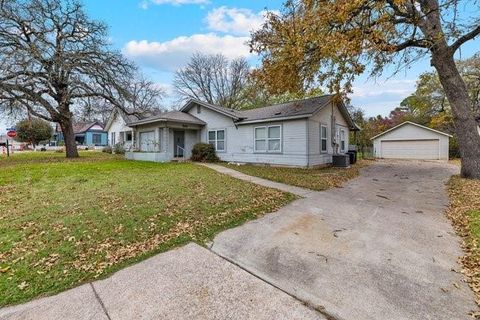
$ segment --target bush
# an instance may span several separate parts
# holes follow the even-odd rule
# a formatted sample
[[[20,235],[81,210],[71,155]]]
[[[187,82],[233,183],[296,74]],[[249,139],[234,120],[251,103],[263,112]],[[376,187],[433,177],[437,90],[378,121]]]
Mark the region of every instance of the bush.
[[[215,149],[212,145],[205,143],[198,143],[193,146],[191,160],[201,162],[214,162],[219,161],[219,159],[216,154]]]
[[[122,144],[118,143],[116,144],[115,145],[113,151],[116,154],[125,154],[125,150]]]
[[[111,146],[105,146],[102,150],[103,153],[110,153],[110,154],[112,153],[112,149]]]
[[[42,152],[44,152],[48,150],[44,147],[43,147],[39,150]]]

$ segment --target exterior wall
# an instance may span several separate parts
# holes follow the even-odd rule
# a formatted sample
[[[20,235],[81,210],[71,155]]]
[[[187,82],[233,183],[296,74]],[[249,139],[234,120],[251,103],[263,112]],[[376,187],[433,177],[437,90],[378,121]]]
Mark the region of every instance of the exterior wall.
[[[332,156],[334,153],[334,148],[332,145],[332,127],[331,122],[332,108],[331,105],[321,109],[319,112],[308,119],[308,144],[309,166],[315,166],[324,164],[328,164],[332,162]],[[347,122],[340,112],[337,107],[333,107],[333,113],[335,117],[337,129],[345,129],[346,152],[348,150],[350,131]],[[321,135],[320,131],[321,125],[325,125],[327,128],[327,152],[321,152]],[[340,149],[338,153],[344,153]],[[339,136],[337,140],[340,144]]]
[[[120,112],[116,112],[115,117],[109,129],[108,130],[108,145],[112,146],[113,148],[112,137],[112,133],[116,134],[115,135],[115,143],[120,143],[120,132],[124,132],[131,131],[133,129],[125,125],[125,122],[123,118],[119,113]],[[123,147],[127,150],[131,148],[133,143],[129,142],[125,142]]]
[[[373,144],[374,146],[374,152],[376,157],[380,158],[382,154],[381,147],[381,141],[385,141],[387,140],[391,141],[420,140],[439,140],[439,160],[449,160],[449,137],[445,135],[407,123],[404,125],[375,139]]]
[[[306,136],[307,132],[307,120],[305,119],[254,124],[235,125],[232,119],[202,106],[201,113],[197,114],[197,108],[195,107],[190,110],[191,114],[207,123],[200,133],[200,138],[202,142],[208,143],[208,131],[213,130],[224,129],[226,134],[226,151],[216,153],[221,160],[230,162],[249,163],[255,163],[292,166],[301,166],[303,167],[308,165]],[[282,152],[278,153],[262,153],[254,151],[254,127],[273,125],[282,125]]]
[[[100,134],[101,136],[101,143],[99,144],[95,144],[98,146],[106,146],[108,143],[107,132],[101,131],[102,132],[96,131],[87,131],[85,134],[85,140],[84,144],[87,145],[94,145],[93,140],[93,135],[96,134]]]

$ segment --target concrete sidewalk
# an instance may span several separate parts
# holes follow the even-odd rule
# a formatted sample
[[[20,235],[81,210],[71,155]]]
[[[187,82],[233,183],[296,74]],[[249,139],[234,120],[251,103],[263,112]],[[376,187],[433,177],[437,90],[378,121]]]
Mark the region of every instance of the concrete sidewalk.
[[[195,244],[190,244],[183,247],[163,253],[120,271],[106,279],[81,286],[54,296],[40,299],[21,305],[0,309],[0,319],[10,320],[17,319],[53,320],[78,319],[112,320],[121,319],[265,319],[325,319],[320,313],[306,306],[282,291],[270,285],[202,247]]]

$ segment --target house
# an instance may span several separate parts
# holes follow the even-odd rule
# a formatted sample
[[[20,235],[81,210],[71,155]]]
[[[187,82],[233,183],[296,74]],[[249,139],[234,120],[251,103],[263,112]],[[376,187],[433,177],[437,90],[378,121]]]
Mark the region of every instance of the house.
[[[333,153],[346,153],[348,149],[350,132],[359,130],[351,118],[343,102],[330,95],[327,95],[249,110],[238,111],[192,99],[179,110],[159,113],[149,117],[128,117],[116,110],[106,128],[112,145],[118,142],[125,143],[129,148],[126,154],[126,159],[163,162],[181,158],[190,158],[193,145],[199,142],[210,143],[215,147],[218,157],[224,161],[242,163],[255,163],[288,166],[309,167],[331,163]]]
[[[449,139],[451,135],[418,124],[410,121],[406,121],[372,138],[374,149],[374,153],[377,158],[394,159],[410,159],[433,160],[449,160]]]
[[[75,139],[78,145],[91,146],[104,146],[108,145],[107,133],[104,129],[104,125],[99,122],[78,122],[73,125],[73,129],[75,134]],[[57,123],[55,130],[54,139],[57,143],[57,145],[64,142],[63,134],[59,125]]]

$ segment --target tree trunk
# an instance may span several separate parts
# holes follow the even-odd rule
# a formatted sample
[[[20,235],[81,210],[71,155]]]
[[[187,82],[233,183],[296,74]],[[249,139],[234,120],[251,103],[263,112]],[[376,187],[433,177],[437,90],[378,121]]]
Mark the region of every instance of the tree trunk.
[[[66,157],[69,158],[75,158],[79,157],[77,146],[75,139],[75,136],[73,128],[73,123],[71,119],[67,119],[69,120],[64,120],[61,122],[59,122],[60,127],[61,127],[64,139],[66,152]]]
[[[480,179],[480,135],[478,131],[478,124],[474,115],[473,110],[466,85],[461,76],[457,68],[452,54],[448,52],[437,52],[432,55],[432,64],[438,72],[439,78],[451,107],[461,158],[461,173],[462,177],[476,179]]]

